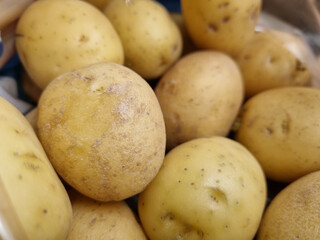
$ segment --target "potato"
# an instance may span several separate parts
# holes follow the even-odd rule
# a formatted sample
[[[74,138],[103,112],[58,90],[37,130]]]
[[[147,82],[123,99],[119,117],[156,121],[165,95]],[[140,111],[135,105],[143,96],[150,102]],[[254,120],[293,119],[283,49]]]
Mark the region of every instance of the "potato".
[[[196,51],[182,58],[169,70],[164,75],[160,80],[155,89],[155,92],[161,106],[165,121],[166,126],[167,148],[170,149],[179,144],[192,139],[200,137],[207,137],[215,135],[226,136],[230,130],[232,124],[237,115],[243,100],[243,84],[240,72],[234,60],[224,53],[206,50],[208,51]]]
[[[263,31],[255,34],[251,41],[241,50],[237,58],[237,62],[241,70],[243,77],[245,88],[245,92],[246,98],[249,98],[260,92],[270,89],[275,88],[289,86],[301,86],[310,85],[311,75],[305,61],[303,61],[301,57],[289,50],[289,46],[285,47],[284,38],[276,37],[276,33],[269,31]]]
[[[196,1],[192,0],[181,0],[182,13],[185,23],[187,29],[191,38],[199,48],[218,50],[229,54],[235,57],[238,53],[252,36],[257,23],[261,8],[261,0],[244,0],[240,1],[236,0],[212,0],[214,1],[200,0]]]
[[[32,3],[23,13],[18,23],[16,30],[16,45],[18,53],[22,63],[32,80],[42,89],[46,87],[48,83],[61,74],[82,67],[95,63],[105,61],[109,61],[122,64],[124,61],[124,56],[122,44],[115,30],[109,20],[105,17],[103,13],[91,5],[85,2],[76,0],[43,0]]]
[[[320,239],[319,222],[320,194],[320,170],[306,175],[298,179],[286,187],[272,200],[263,217],[257,238],[259,240],[276,240],[299,239],[309,240]]]
[[[32,128],[24,116],[11,103],[0,97],[0,130],[1,134],[0,143],[0,212],[2,225],[5,222],[6,229],[11,231],[13,235],[13,239],[47,240],[52,239],[65,239],[71,226],[72,210],[70,200],[64,187],[48,159],[41,145]]]
[[[145,80],[128,68],[114,63],[99,63],[61,75],[50,83],[41,95],[38,106],[38,130],[40,139],[53,165],[62,178],[81,193],[96,200],[105,201],[115,201],[122,200],[141,192],[157,173],[163,161],[165,150],[165,129],[163,117],[158,101],[152,89]]]
[[[168,11],[161,4],[156,1],[144,0],[130,0],[128,1],[110,0],[104,11],[105,14],[114,26],[122,41],[124,49],[125,59],[125,65],[132,69],[144,78],[150,80],[160,77],[180,56],[182,51],[182,38],[179,30],[175,23],[171,18]]]
[[[235,135],[235,139],[248,148],[261,164],[265,172],[267,177],[273,180],[283,182],[290,182],[309,173],[320,169],[319,153],[320,127],[318,120],[320,117],[320,89],[305,87],[285,87],[270,90],[259,93],[248,100],[244,105],[240,113],[240,125]]]
[[[138,205],[138,210],[142,225],[150,239],[154,240],[173,239],[228,239],[247,240],[253,238],[259,226],[266,200],[266,183],[264,174],[259,164],[249,151],[238,143],[225,137],[216,136],[209,138],[200,138],[189,141],[178,146],[169,152],[166,156],[162,167],[155,178],[139,196]]]
[[[99,202],[86,197],[82,195],[73,193],[71,196],[73,212],[73,222],[67,240],[97,239],[112,240],[116,239],[140,240],[147,240],[146,236],[138,222],[135,215],[129,207],[124,201],[114,202]]]

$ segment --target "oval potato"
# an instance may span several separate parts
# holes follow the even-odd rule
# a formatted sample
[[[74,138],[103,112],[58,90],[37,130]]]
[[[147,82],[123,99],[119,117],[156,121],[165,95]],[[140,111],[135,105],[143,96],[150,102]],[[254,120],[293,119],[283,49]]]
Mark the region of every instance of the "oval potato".
[[[209,0],[182,0],[181,3],[182,13],[185,23],[187,29],[191,38],[198,47],[204,49],[210,49],[222,51],[235,57],[238,53],[252,36],[257,23],[261,8],[261,0],[227,0]]]
[[[123,44],[125,57],[125,65],[136,72],[145,79],[150,80],[160,77],[181,55],[183,44],[181,34],[177,26],[170,16],[166,8],[157,1],[143,0],[131,0],[127,1],[111,0],[103,11],[115,28],[120,37]]]
[[[266,210],[262,219],[259,231],[258,230],[257,240],[276,240],[299,239],[320,239],[319,222],[320,194],[320,171],[316,171],[300,178],[293,182],[276,195]]]
[[[103,13],[90,4],[83,1],[73,0],[44,0],[33,2],[23,13],[19,20],[16,30],[16,43],[17,51],[22,63],[31,79],[42,89],[46,87],[50,81],[61,74],[67,72],[95,63],[104,61],[108,61],[122,64],[124,61],[123,47],[118,35],[109,20],[105,17]]]
[[[115,201],[122,200],[141,192],[157,173],[163,161],[165,150],[165,129],[163,117],[158,101],[152,89],[144,79],[130,69],[119,64],[111,63],[99,63],[61,75],[50,83],[41,96],[38,106],[38,131],[41,142],[56,170],[64,180],[84,195],[100,201]]]
[[[0,193],[1,197],[0,206],[1,216],[8,225],[9,231],[12,231],[14,239],[47,240],[62,239],[66,238],[71,225],[72,215],[72,210],[70,200],[64,187],[48,159],[35,133],[29,123],[19,110],[14,107],[11,103],[0,97],[0,130],[1,134],[0,143]],[[10,226],[10,219],[15,222]]]
[[[246,147],[255,156],[262,166],[268,178],[282,182],[290,182],[309,173],[320,169],[319,151],[320,133],[320,127],[318,120],[320,117],[320,90],[308,87],[283,87],[262,92],[254,96],[247,101],[242,108],[239,116],[240,124],[238,129],[235,135],[235,139]]]
[[[255,34],[249,42],[249,43],[245,45],[238,55],[237,62],[241,70],[244,82],[246,98],[249,98],[260,92],[270,89],[289,86],[303,86],[310,85],[311,79],[311,74],[306,61],[289,49],[280,37],[275,37],[276,33],[269,31],[263,31]]]
[[[165,121],[166,126],[167,148],[169,149],[179,144],[192,139],[200,137],[207,137],[215,135],[225,136],[228,134],[232,124],[237,115],[242,103],[244,90],[241,74],[234,60],[224,53],[206,50],[208,51],[196,51],[182,58],[162,76],[155,89],[155,92],[161,106]]]
[[[238,143],[225,137],[216,136],[208,138],[195,139],[182,144],[170,151],[166,156],[162,167],[155,178],[139,196],[138,203],[138,210],[142,225],[150,239],[154,240],[173,239],[201,239],[205,240],[220,239],[231,239],[244,240],[253,239],[260,222],[266,201],[266,182],[262,168],[250,152]]]

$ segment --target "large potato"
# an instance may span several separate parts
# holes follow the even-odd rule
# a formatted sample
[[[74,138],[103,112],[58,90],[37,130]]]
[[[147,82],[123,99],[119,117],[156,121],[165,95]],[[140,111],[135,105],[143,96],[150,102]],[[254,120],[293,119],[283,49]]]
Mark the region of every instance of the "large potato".
[[[186,27],[189,33],[191,38],[198,47],[206,49],[212,49],[222,51],[236,57],[238,53],[252,36],[257,23],[261,7],[261,0],[227,0],[210,0],[182,0],[181,3],[182,12]]]
[[[197,139],[181,144],[172,150],[166,155],[164,163],[157,176],[139,196],[138,205],[139,215],[143,226],[149,238],[153,240],[176,239],[196,239],[209,240],[216,239],[223,240],[231,239],[244,240],[253,239],[260,223],[266,200],[266,183],[264,174],[259,164],[249,151],[238,143],[227,138],[215,136],[217,137]]]
[[[21,112],[8,102],[0,97],[0,131],[1,133],[0,144],[0,214],[1,222],[7,230],[12,231],[13,239],[48,240],[65,239],[71,226],[72,214],[71,204],[69,198],[65,189],[48,159],[37,137],[32,128]]]
[[[319,151],[320,133],[320,127],[318,120],[320,117],[320,89],[304,87],[286,87],[269,90],[259,93],[248,100],[243,107],[240,114],[240,125],[234,138],[249,149],[261,164],[268,178],[278,181],[286,182],[290,182],[309,173],[320,169]]]
[[[104,11],[104,12],[115,28],[119,35],[123,43],[125,58],[125,65],[132,69],[144,78],[150,80],[159,77],[180,57],[182,50],[182,38],[179,30],[175,23],[171,18],[168,11],[161,4],[156,1],[144,0],[132,0],[128,1],[122,0],[110,0]]]
[[[76,0],[43,0],[34,2],[25,10],[18,23],[16,30],[16,45],[19,56],[23,65],[31,78],[40,88],[44,89],[51,80],[63,73],[98,62],[109,61],[123,64],[124,58],[122,43],[112,25],[103,13],[88,3]]]
[[[138,193],[144,189],[157,173],[163,161],[165,149],[165,129],[163,117],[158,101],[152,89],[145,80],[131,70],[121,65],[113,63],[99,63],[61,75],[50,83],[41,96],[38,106],[38,130],[41,142],[56,170],[66,182],[85,195],[94,199],[103,201],[122,200]]]
[[[263,91],[274,88],[290,86],[299,86],[310,85],[311,75],[305,58],[301,57],[302,53],[294,53],[293,50],[289,50],[290,46],[286,46],[286,44],[290,44],[285,39],[278,34],[272,31],[263,31],[255,34],[249,43],[245,45],[243,49],[240,52],[237,58],[237,62],[242,72],[244,82],[246,99],[256,94]]]
[[[199,137],[206,137],[214,135],[227,136],[233,122],[237,115],[243,100],[243,84],[241,74],[235,62],[227,55],[219,52],[211,51],[197,51],[183,57],[169,70],[163,76],[156,87],[155,92],[160,103],[164,117],[166,126],[167,146],[169,149],[183,142]]]
[[[91,199],[79,194],[70,192],[72,202],[73,214],[73,221],[67,240],[82,240],[93,239],[114,240],[147,240],[147,239],[134,213],[124,201],[112,202],[99,202]]]
[[[311,240],[320,239],[319,222],[320,196],[320,171],[316,171],[298,179],[283,189],[271,202],[264,214],[257,237],[258,240],[281,240],[296,239]]]

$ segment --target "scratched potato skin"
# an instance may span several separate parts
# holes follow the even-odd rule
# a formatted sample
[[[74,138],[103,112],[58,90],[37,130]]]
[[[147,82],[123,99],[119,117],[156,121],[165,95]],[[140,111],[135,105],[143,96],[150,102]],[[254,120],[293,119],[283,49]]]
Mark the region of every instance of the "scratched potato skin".
[[[165,149],[165,129],[163,117],[158,101],[152,89],[145,80],[131,70],[119,64],[111,63],[99,63],[64,74],[54,80],[44,91],[39,101],[38,110],[38,129],[41,142],[56,170],[66,182],[83,194],[96,200],[105,201],[122,200],[141,192],[157,173],[163,161]]]

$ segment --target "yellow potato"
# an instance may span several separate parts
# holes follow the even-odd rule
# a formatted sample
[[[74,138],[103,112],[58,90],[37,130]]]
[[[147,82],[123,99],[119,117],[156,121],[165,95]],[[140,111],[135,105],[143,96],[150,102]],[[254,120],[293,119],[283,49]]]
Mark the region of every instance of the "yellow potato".
[[[204,240],[221,239],[231,239],[244,240],[253,239],[259,225],[266,202],[266,182],[262,169],[251,153],[238,143],[228,138],[216,137],[196,139],[182,144],[170,151],[166,156],[162,167],[155,178],[140,195],[138,201],[138,210],[142,225],[149,238],[153,240],[176,239],[200,239]]]
[[[217,50],[236,56],[238,53],[252,36],[260,13],[261,5],[261,0],[244,0],[240,1],[236,0],[231,0],[227,1],[223,0],[214,0],[210,1],[204,0],[181,0],[182,13],[185,23],[187,29],[191,38],[199,48]]]
[[[165,149],[165,129],[163,117],[158,101],[152,89],[145,80],[131,70],[121,65],[113,63],[99,63],[61,75],[50,83],[41,96],[38,106],[38,130],[40,139],[52,163],[57,171],[66,182],[85,195],[94,199],[103,201],[122,200],[141,192],[157,173],[163,161]]]
[[[169,70],[164,75],[160,80],[155,89],[155,92],[159,101],[164,116],[166,127],[167,145],[168,149],[173,147],[188,140],[200,137],[207,137],[215,135],[226,136],[229,132],[232,124],[237,115],[243,100],[243,84],[240,72],[234,60],[227,55],[219,52],[211,51],[196,51],[182,58]]]
[[[5,222],[6,229],[11,231],[14,239],[46,240],[65,239],[71,226],[72,214],[72,210],[70,200],[64,187],[48,159],[34,131],[24,116],[12,105],[4,99],[0,97],[0,131],[1,133],[0,144],[0,217],[3,225]]]
[[[268,178],[278,181],[285,182],[290,182],[309,173],[320,169],[319,153],[320,127],[318,120],[320,117],[320,89],[305,87],[285,87],[270,90],[259,93],[248,100],[244,105],[240,113],[240,124],[235,136],[235,139],[248,148],[261,164]]]
[[[181,34],[177,26],[170,16],[166,8],[156,1],[144,0],[131,0],[127,1],[111,0],[105,9],[104,12],[115,28],[121,39],[123,44],[125,57],[125,65],[132,69],[144,78],[148,80],[154,79],[159,77],[180,57],[182,49],[182,39]]]
[[[74,192],[71,196],[73,212],[73,221],[67,240],[79,240],[96,239],[113,240],[117,239],[122,240],[147,240],[142,228],[139,224],[135,215],[129,207],[124,201],[114,202],[106,202],[104,203],[93,200]]]
[[[263,91],[274,88],[290,86],[301,86],[310,85],[311,79],[311,75],[305,57],[303,60],[302,54],[292,52],[295,50],[289,50],[288,41],[284,42],[285,39],[272,31],[263,31],[255,34],[251,40],[240,52],[237,58],[237,62],[241,70],[243,77],[245,88],[246,99],[256,94]]]
[[[264,214],[258,234],[257,239],[260,240],[279,240],[298,239],[311,240],[320,239],[319,222],[320,194],[320,171],[316,171],[298,179],[283,189],[271,202]]]
[[[42,89],[46,87],[48,83],[61,74],[82,67],[95,63],[105,61],[109,61],[123,64],[124,58],[123,47],[118,35],[109,20],[105,17],[103,13],[91,5],[85,2],[76,0],[43,0],[32,3],[23,13],[18,23],[16,30],[16,45],[18,53],[22,63],[32,80]]]

